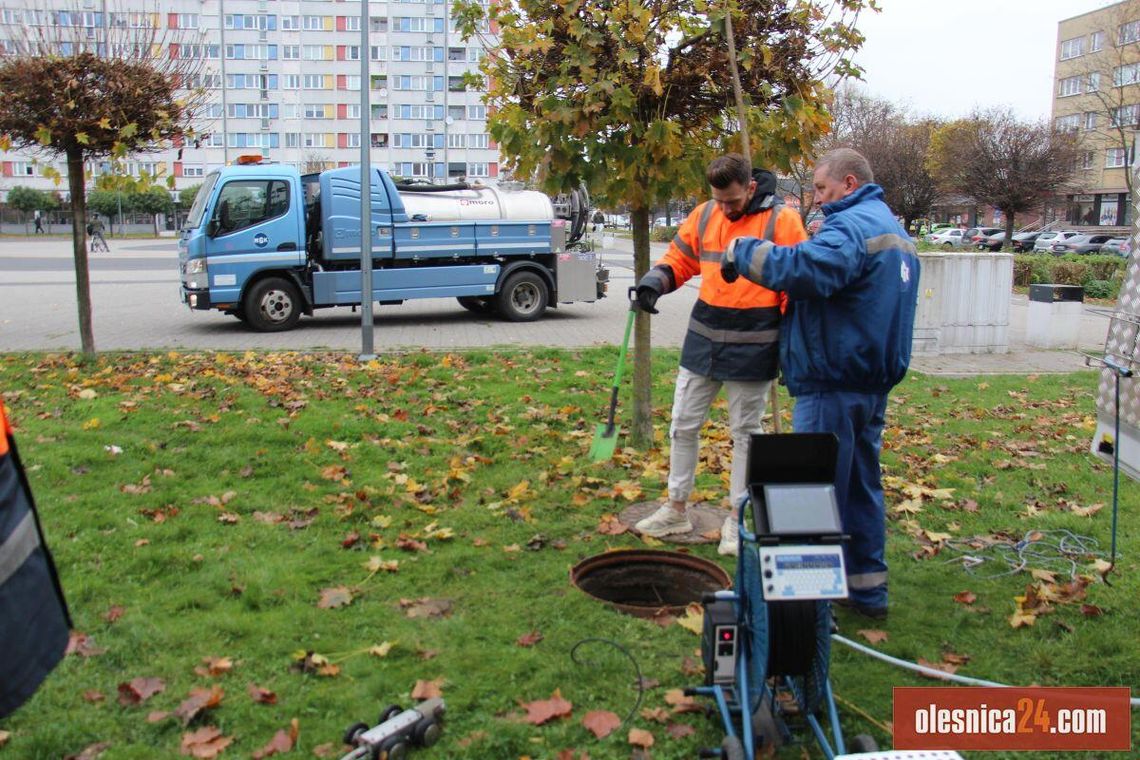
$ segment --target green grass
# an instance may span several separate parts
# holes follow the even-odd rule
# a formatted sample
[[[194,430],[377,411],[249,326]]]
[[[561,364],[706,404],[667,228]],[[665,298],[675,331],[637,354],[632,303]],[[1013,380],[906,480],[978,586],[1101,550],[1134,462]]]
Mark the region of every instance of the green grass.
[[[598,646],[582,652],[591,664],[575,665],[568,653],[584,637],[604,637],[626,647],[650,682],[642,708],[666,708],[665,693],[698,680],[683,670],[699,646],[692,632],[619,615],[570,587],[567,572],[576,561],[610,548],[642,546],[634,536],[597,533],[601,517],[663,494],[668,449],[620,450],[612,463],[592,466],[585,457],[596,423],[603,420],[615,350],[423,353],[387,356],[365,367],[345,356],[312,354],[109,354],[88,365],[62,355],[0,355],[0,381],[77,628],[106,653],[65,659],[29,704],[0,724],[11,735],[0,757],[57,758],[109,741],[103,760],[178,757],[183,731],[213,724],[235,740],[224,756],[247,757],[298,718],[298,757],[330,742],[336,750],[346,724],[373,720],[386,704],[409,705],[415,682],[440,679],[449,710],[443,743],[423,756],[462,758],[554,757],[571,747],[597,758],[629,758],[628,728],[651,730],[654,758],[690,758],[699,746],[719,744],[719,726],[697,713],[671,717],[696,729],[695,735],[672,740],[663,725],[641,716],[600,742],[578,722],[588,710],[610,710],[624,717],[636,700],[632,665],[618,650]],[[1077,570],[1094,578],[1083,601],[1104,611],[1088,618],[1078,604],[1058,605],[1030,627],[1013,629],[1008,621],[1031,579],[1026,573],[988,579],[965,573],[942,538],[1063,529],[1095,538],[1108,551],[1112,470],[1086,453],[1095,413],[1095,373],[1069,375],[948,380],[911,375],[892,395],[883,459],[892,510],[916,487],[955,490],[923,498],[890,522],[891,618],[877,625],[840,612],[841,633],[859,640],[858,629],[883,629],[890,637],[877,648],[898,657],[939,662],[948,653],[969,657],[958,673],[1018,685],[1131,685],[1140,677],[1135,643],[1138,488],[1122,483],[1120,565],[1108,587],[1084,559]],[[830,670],[848,734],[869,732],[888,747],[892,686],[934,684],[836,646]],[[713,412],[697,488],[716,502],[725,493],[728,445],[723,402]],[[148,712],[174,710],[194,688],[217,684],[226,692],[221,704],[186,728],[172,718],[150,723]],[[663,350],[654,354],[656,437],[663,447],[677,355]],[[521,703],[549,698],[556,689],[574,705],[573,717],[537,727],[521,722]],[[140,706],[122,707],[117,685],[138,677],[161,677],[167,688]],[[452,613],[442,618],[409,617],[400,600],[449,600]],[[299,671],[296,652],[321,654],[340,670],[334,677]],[[318,607],[322,589],[348,588],[352,603],[332,610]],[[209,657],[230,657],[233,669],[216,677],[194,672]],[[277,704],[256,704],[247,693],[249,683],[274,691]],[[396,572],[368,570],[372,557],[399,561]],[[518,646],[518,638],[535,630],[544,638],[533,647]],[[715,544],[696,546],[693,553],[716,561]],[[395,643],[385,658],[367,652],[384,641]],[[398,548],[407,539],[426,543],[427,552]],[[1072,512],[1097,503],[1106,505],[1089,518]],[[953,600],[963,590],[977,595],[970,606]],[[272,514],[297,523],[268,523]]]

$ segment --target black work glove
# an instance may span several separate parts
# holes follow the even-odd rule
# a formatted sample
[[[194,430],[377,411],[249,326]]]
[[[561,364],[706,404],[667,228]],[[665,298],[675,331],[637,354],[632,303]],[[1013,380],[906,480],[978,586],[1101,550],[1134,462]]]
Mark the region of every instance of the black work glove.
[[[654,307],[661,294],[653,287],[646,285],[639,285],[636,289],[636,297],[635,302],[638,309],[650,314],[656,314],[660,312]]]
[[[726,283],[730,284],[736,281],[739,276],[739,272],[736,266],[734,251],[737,238],[730,240],[722,257],[720,269],[722,277]]]

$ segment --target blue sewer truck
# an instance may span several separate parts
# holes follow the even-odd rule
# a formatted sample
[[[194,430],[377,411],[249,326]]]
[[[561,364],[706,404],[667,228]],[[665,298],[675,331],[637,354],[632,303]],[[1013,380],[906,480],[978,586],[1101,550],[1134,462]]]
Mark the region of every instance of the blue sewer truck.
[[[609,273],[582,242],[591,209],[584,189],[552,200],[543,193],[464,183],[451,184],[397,183],[382,169],[371,170],[372,300],[387,305],[420,298],[454,297],[469,310],[520,322],[538,319],[549,306],[604,298]],[[293,329],[302,315],[319,308],[361,305],[360,168],[351,166],[303,176],[293,167],[244,158],[207,176],[193,203],[179,240],[182,300],[191,310],[218,310],[237,317],[256,331],[269,332]]]

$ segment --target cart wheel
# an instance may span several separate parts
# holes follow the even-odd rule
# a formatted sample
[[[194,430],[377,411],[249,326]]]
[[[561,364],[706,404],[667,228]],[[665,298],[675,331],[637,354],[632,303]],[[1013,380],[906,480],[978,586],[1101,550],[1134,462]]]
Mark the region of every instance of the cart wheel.
[[[745,751],[740,738],[733,736],[727,736],[722,740],[721,751],[721,756],[722,760],[745,760]]]
[[[401,713],[403,709],[397,705],[393,704],[386,707],[380,714],[378,724],[381,724]]]
[[[405,740],[399,737],[394,737],[380,745],[378,755],[381,760],[403,760],[407,755],[408,746]]]
[[[349,726],[346,730],[343,736],[344,743],[352,746],[356,746],[356,739],[370,728],[367,723],[359,722]]]
[[[442,734],[442,726],[434,720],[430,719],[424,719],[419,722],[413,730],[412,739],[415,744],[424,747],[429,747],[435,744]]]
[[[879,748],[874,738],[866,734],[860,734],[853,737],[848,745],[848,751],[852,753],[873,752],[877,752]]]
[[[752,715],[752,727],[753,735],[757,743],[757,748],[763,747],[766,751],[771,752],[782,746],[784,737],[773,711],[771,694],[767,693],[762,699],[759,705]]]

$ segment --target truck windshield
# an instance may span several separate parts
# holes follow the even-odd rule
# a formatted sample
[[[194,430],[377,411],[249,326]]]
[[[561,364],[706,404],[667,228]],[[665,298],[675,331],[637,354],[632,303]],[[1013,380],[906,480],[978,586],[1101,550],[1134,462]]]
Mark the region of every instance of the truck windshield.
[[[198,227],[202,219],[207,201],[220,176],[218,172],[214,172],[208,175],[197,194],[189,211],[185,226],[190,229],[194,229]]]

